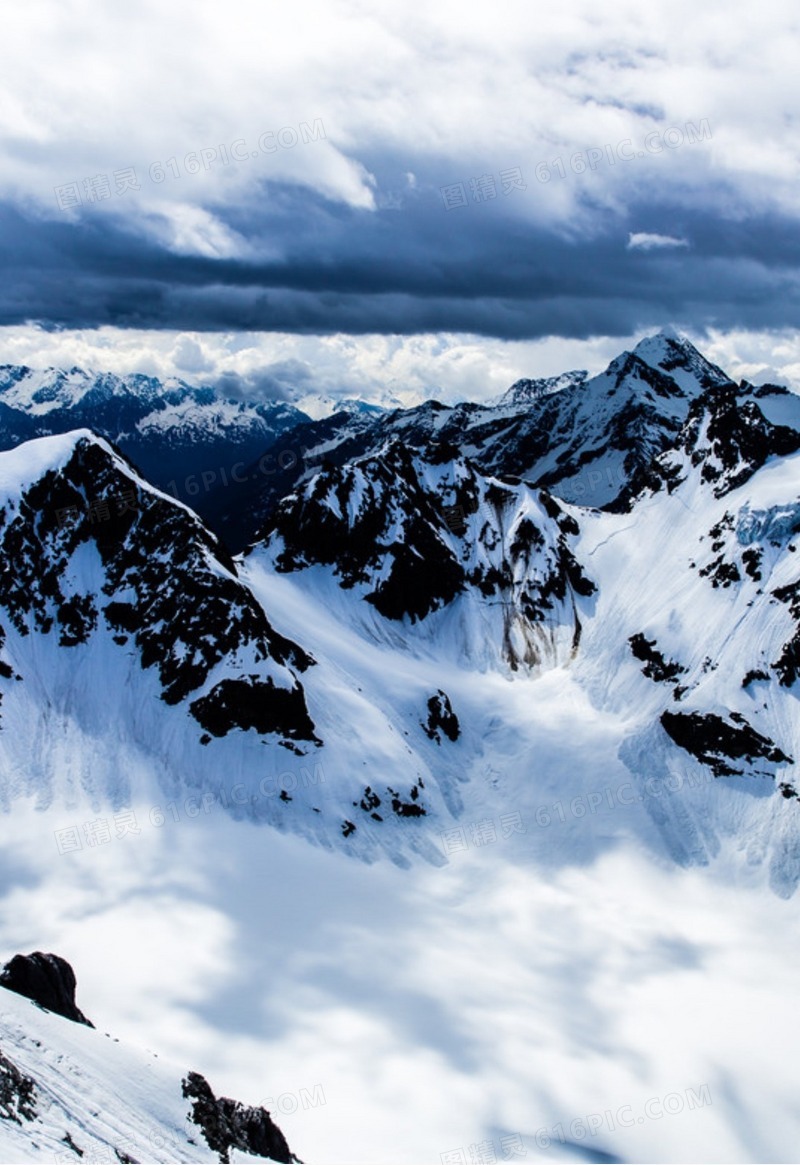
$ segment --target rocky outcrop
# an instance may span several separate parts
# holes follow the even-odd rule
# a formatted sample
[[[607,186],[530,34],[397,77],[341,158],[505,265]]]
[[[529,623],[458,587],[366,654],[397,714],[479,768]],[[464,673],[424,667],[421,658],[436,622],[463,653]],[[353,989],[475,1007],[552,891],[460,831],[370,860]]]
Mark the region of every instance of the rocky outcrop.
[[[35,1100],[36,1096],[34,1081],[25,1075],[6,1057],[0,1052],[0,1119],[11,1120],[20,1125],[23,1119],[31,1122],[36,1116]]]
[[[673,741],[711,769],[715,777],[742,775],[757,761],[766,761],[774,765],[795,763],[775,743],[756,731],[740,713],[730,712],[728,721],[713,713],[673,713],[666,711],[661,716],[662,725]]]
[[[90,1027],[95,1027],[78,1008],[75,1001],[76,979],[73,969],[67,961],[57,955],[35,952],[29,955],[15,955],[0,973],[0,986],[32,1000],[44,1008],[74,1022],[80,1023]]]
[[[210,1086],[203,1076],[191,1071],[182,1082],[182,1095],[193,1102],[189,1117],[201,1130],[209,1146],[219,1154],[221,1163],[229,1162],[231,1148],[290,1165],[300,1161],[291,1151],[280,1129],[274,1124],[268,1111],[261,1107],[251,1107],[225,1097],[216,1098]]]
[[[427,703],[428,709],[427,724],[422,726],[429,738],[441,744],[440,730],[452,742],[456,741],[460,734],[460,727],[458,719],[452,708],[448,695],[440,689],[436,694],[430,697]]]
[[[66,462],[58,465],[58,445],[52,446],[55,463],[0,511],[0,603],[5,619],[23,639],[33,631],[57,635],[60,647],[75,648],[111,631],[116,646],[138,654],[142,668],[157,671],[165,704],[175,705],[195,695],[189,710],[202,726],[219,735],[251,728],[295,740],[315,741],[303,689],[296,675],[314,662],[301,648],[277,633],[248,589],[240,582],[236,566],[221,543],[187,510],[145,485],[113,450],[89,434],[77,434]],[[103,585],[88,590],[74,564],[82,557],[101,560]],[[230,683],[220,672],[228,667],[248,670],[247,690],[231,700]]]

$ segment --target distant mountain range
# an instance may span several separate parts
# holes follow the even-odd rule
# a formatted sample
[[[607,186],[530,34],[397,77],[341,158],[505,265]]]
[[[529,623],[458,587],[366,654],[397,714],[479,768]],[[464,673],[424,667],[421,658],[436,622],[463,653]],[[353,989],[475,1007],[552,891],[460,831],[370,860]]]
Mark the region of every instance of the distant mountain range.
[[[706,388],[735,383],[678,334],[666,329],[619,356],[597,377],[579,370],[548,378],[519,380],[492,405],[464,404],[449,407],[432,400],[410,409],[387,409],[349,398],[306,401],[314,417],[285,402],[256,403],[223,398],[210,387],[195,387],[175,378],[164,381],[142,375],[119,376],[53,368],[38,372],[24,366],[0,365],[0,450],[33,438],[87,428],[105,438],[128,457],[147,480],[193,508],[235,552],[254,540],[276,503],[325,463],[340,464],[380,447],[393,436],[423,452],[437,443],[451,444],[486,473],[515,476],[552,491],[567,501],[604,508],[615,503],[637,471],[670,445],[688,415],[690,405]],[[780,385],[754,386],[742,381],[735,386],[741,400],[752,399],[776,423],[800,426],[800,397]]]
[[[222,398],[211,387],[194,387],[174,378],[165,381],[139,374],[119,376],[109,373],[90,373],[79,368],[36,371],[24,366],[0,365],[0,448],[10,449],[25,440],[87,428],[108,440],[125,453],[151,482],[182,500],[196,499],[200,508],[211,483],[224,482],[237,463],[249,464],[284,434],[309,418],[295,407],[283,402],[251,403]]]

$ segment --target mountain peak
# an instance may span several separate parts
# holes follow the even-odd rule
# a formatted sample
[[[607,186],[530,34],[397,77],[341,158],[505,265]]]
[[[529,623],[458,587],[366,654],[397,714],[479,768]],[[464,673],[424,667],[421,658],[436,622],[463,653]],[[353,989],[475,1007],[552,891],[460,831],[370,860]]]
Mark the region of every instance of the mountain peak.
[[[633,348],[633,354],[651,367],[672,377],[683,391],[692,396],[704,390],[731,383],[731,378],[721,369],[706,359],[694,345],[669,325],[653,335],[644,338]]]
[[[648,361],[666,355],[675,357],[680,353],[686,356],[694,354],[702,358],[701,354],[688,339],[671,326],[667,326],[656,333],[645,337],[634,347],[633,352],[642,359]]]
[[[514,382],[495,402],[497,406],[518,405],[524,405],[568,388],[585,384],[589,373],[585,370],[572,370],[552,377],[528,378],[521,378]]]

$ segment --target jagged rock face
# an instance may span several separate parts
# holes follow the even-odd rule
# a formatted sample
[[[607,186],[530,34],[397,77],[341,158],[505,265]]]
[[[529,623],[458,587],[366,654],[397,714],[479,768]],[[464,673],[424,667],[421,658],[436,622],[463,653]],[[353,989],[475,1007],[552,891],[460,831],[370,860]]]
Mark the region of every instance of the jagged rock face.
[[[712,488],[714,497],[721,498],[745,483],[773,456],[786,456],[800,449],[800,432],[785,425],[773,424],[767,419],[747,387],[743,390],[732,385],[714,386],[695,400],[671,450],[640,467],[610,509],[618,511],[630,510],[635,500],[644,491],[656,492],[664,488],[671,493],[695,470],[699,470],[700,480]]]
[[[728,721],[713,713],[676,713],[665,711],[661,717],[661,723],[673,741],[710,768],[716,777],[762,773],[773,777],[775,764],[794,764],[793,760],[770,740],[758,732],[737,712],[730,713]],[[760,766],[752,767],[756,761],[770,762],[770,767]],[[747,767],[737,762],[747,761]]]
[[[645,664],[641,669],[643,675],[660,683],[669,683],[688,670],[677,662],[666,659],[656,646],[656,639],[648,640],[643,633],[638,633],[628,638],[633,656]]]
[[[713,484],[714,496],[721,497],[743,484],[772,456],[785,456],[800,450],[800,433],[786,427],[770,424],[754,400],[738,401],[735,390],[719,390],[695,403],[686,426],[681,444],[691,457],[692,465],[700,465],[702,480]]]
[[[780,654],[771,666],[777,672],[781,685],[790,689],[800,678],[800,579],[790,584],[777,588],[772,592],[776,599],[787,605],[795,624],[794,634],[784,644]]]
[[[225,1097],[216,1098],[208,1083],[202,1075],[191,1071],[182,1082],[182,1095],[193,1101],[190,1118],[202,1131],[209,1146],[220,1155],[220,1162],[230,1162],[230,1150],[235,1149],[290,1165],[299,1160],[290,1150],[285,1138],[264,1108],[247,1106]]]
[[[32,1000],[46,1009],[73,1021],[91,1027],[95,1027],[78,1008],[75,1001],[76,979],[73,969],[67,961],[57,955],[35,952],[30,955],[15,955],[0,972],[0,986]]]
[[[0,1052],[0,1119],[10,1120],[21,1125],[23,1120],[33,1121],[37,1115],[35,1082],[31,1078],[20,1072],[13,1062]]]
[[[440,745],[442,741],[442,735],[452,742],[456,741],[461,733],[458,718],[453,709],[448,695],[440,689],[436,694],[432,695],[427,702],[428,712],[427,721],[423,726],[428,736]]]
[[[542,661],[543,637],[569,627],[569,651],[577,645],[580,629],[575,596],[589,597],[595,589],[570,550],[570,539],[578,533],[577,522],[550,497],[523,485],[487,479],[444,442],[422,459],[395,441],[376,455],[318,473],[302,492],[283,500],[267,532],[266,546],[279,572],[296,572],[316,564],[329,566],[343,590],[355,589],[387,620],[419,622],[469,596],[503,614],[498,634],[503,655],[512,666],[537,666]]]
[[[506,442],[482,464],[491,472],[509,472],[515,456],[526,466],[525,475],[564,499],[594,506],[607,505],[634,473],[670,444],[688,410],[690,397],[671,377],[646,363],[634,353],[626,353],[613,362],[602,376],[544,399],[535,415],[535,428],[527,422],[513,440]]]
[[[785,457],[800,450],[800,431],[769,422],[747,389],[739,390],[731,386],[711,389],[694,402],[673,449],[643,468],[624,491],[617,508],[630,508],[633,499],[645,489],[655,491],[665,487],[671,493],[695,469],[699,469],[701,481],[712,488],[715,497],[722,497],[745,483],[772,457]]]
[[[254,727],[293,739],[315,739],[302,688],[292,669],[302,671],[312,662],[302,649],[277,634],[247,588],[239,582],[234,563],[222,546],[191,513],[145,486],[108,447],[88,436],[79,438],[69,459],[59,468],[49,470],[0,510],[0,611],[23,640],[33,631],[56,636],[65,649],[89,643],[100,629],[110,630],[118,647],[134,646],[143,667],[157,670],[165,703],[174,705],[194,695],[189,711],[216,735]],[[231,699],[230,677],[217,677],[231,658],[244,668],[248,699],[240,703]],[[99,563],[102,585],[92,590],[78,565],[88,559]],[[262,708],[254,714],[254,701]]]

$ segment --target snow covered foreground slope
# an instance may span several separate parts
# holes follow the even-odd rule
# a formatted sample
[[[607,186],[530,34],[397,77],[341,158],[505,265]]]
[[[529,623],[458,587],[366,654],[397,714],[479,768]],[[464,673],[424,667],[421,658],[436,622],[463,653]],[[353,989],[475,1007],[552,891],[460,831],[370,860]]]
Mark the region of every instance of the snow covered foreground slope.
[[[228,1111],[238,1114],[238,1126],[251,1129],[250,1145],[259,1141],[251,1132],[257,1127],[266,1152],[251,1152],[231,1145],[224,1132],[219,1140],[219,1122],[207,1118],[216,1101],[202,1078],[160,1061],[157,1055],[123,1047],[119,1040],[46,1010],[32,1001],[0,987],[0,1160],[7,1164],[32,1161],[85,1162],[201,1162],[275,1160],[290,1163],[297,1160],[267,1114],[227,1102]],[[197,1098],[206,1103],[198,1111]]]

